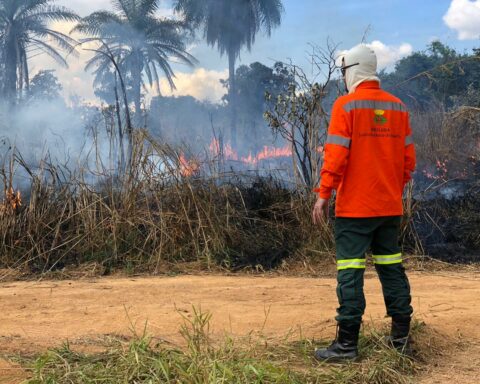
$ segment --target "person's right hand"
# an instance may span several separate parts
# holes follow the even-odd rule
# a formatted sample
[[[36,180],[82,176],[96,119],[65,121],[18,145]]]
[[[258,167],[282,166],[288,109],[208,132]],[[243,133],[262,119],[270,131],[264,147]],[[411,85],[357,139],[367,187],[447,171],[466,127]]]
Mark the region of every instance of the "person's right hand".
[[[319,197],[316,202],[314,207],[313,210],[312,216],[314,224],[319,224],[328,220],[329,210],[329,200],[325,199],[323,199]]]

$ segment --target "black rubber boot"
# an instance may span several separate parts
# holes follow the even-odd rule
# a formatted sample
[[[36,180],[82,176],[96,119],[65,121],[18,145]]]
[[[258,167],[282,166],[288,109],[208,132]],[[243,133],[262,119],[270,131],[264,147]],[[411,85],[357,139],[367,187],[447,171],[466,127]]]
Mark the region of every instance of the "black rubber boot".
[[[316,359],[323,361],[335,362],[352,361],[356,360],[358,357],[358,347],[357,349],[360,326],[360,324],[347,326],[345,325],[339,324],[337,331],[337,337],[328,348],[316,350],[314,355]]]
[[[392,319],[391,331],[391,335],[388,337],[386,339],[387,344],[391,346],[401,353],[407,356],[412,356],[412,351],[410,338],[409,334],[410,330],[411,316],[393,316]]]

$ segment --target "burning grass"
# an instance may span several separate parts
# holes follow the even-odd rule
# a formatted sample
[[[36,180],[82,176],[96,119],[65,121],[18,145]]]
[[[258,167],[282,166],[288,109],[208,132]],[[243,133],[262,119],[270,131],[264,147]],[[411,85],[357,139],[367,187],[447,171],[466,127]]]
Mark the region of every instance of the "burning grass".
[[[185,346],[179,347],[156,341],[145,335],[135,336],[132,341],[114,340],[106,352],[89,355],[73,351],[68,344],[58,349],[49,351],[34,361],[23,361],[24,366],[32,366],[34,375],[26,382],[31,384],[50,383],[149,383],[154,382],[177,383],[286,383],[376,384],[400,384],[413,382],[416,373],[440,351],[437,336],[422,323],[416,322],[412,332],[416,347],[416,355],[414,359],[404,357],[386,346],[382,340],[386,330],[365,329],[359,343],[361,358],[360,362],[341,365],[333,365],[316,362],[312,357],[314,349],[320,345],[317,341],[304,339],[292,340],[292,334],[279,342],[251,335],[244,340],[235,340],[229,337],[220,342],[215,342],[210,338],[209,327],[210,315],[197,310],[192,320],[186,319],[181,331]]]
[[[217,266],[234,269],[252,266],[266,269],[276,267],[285,258],[297,252],[304,253],[306,248],[332,250],[332,239],[327,227],[323,236],[310,224],[311,195],[287,186],[272,177],[260,177],[254,173],[237,174],[216,172],[214,164],[198,164],[168,147],[159,145],[144,132],[139,132],[135,140],[130,172],[124,175],[119,175],[97,166],[96,171],[81,170],[74,172],[46,162],[38,169],[33,169],[17,154],[11,158],[10,172],[3,172],[5,185],[11,187],[15,168],[28,175],[31,184],[25,189],[23,206],[12,189],[0,211],[0,267],[20,269],[35,273],[61,269],[67,266],[96,262],[105,267],[106,272],[119,267],[156,273],[164,263],[194,262],[206,268]]]
[[[158,273],[181,263],[195,264],[195,269],[224,268],[234,270],[251,267],[259,271],[292,264],[288,258],[315,264],[319,256],[324,259],[333,254],[333,235],[330,226],[319,228],[311,224],[311,208],[315,197],[302,185],[289,184],[274,176],[260,176],[260,172],[235,172],[228,170],[228,161],[236,161],[244,167],[264,161],[263,157],[282,158],[291,154],[287,148],[266,148],[247,163],[229,146],[213,140],[208,150],[213,159],[197,159],[185,150],[175,150],[154,140],[145,131],[135,131],[129,172],[121,172],[115,164],[115,156],[104,160],[94,149],[85,164],[72,170],[46,158],[37,168],[28,163],[15,151],[0,171],[3,181],[5,195],[0,207],[0,267],[30,273],[40,273],[77,267],[83,264],[96,265],[105,273],[120,269],[138,272]],[[450,170],[450,176],[437,170],[432,181],[420,172],[414,189],[411,185],[405,199],[405,217],[402,237],[405,253],[420,255],[429,254],[446,261],[477,262],[480,243],[478,219],[478,159],[470,161],[470,148],[465,161]],[[416,117],[425,125],[417,130],[421,138],[418,142],[421,167],[442,159],[455,159],[455,153],[446,152],[448,148],[462,146],[463,140],[453,129],[459,117],[433,113],[428,119],[424,116]],[[461,197],[449,199],[431,190],[442,190],[449,181],[466,172],[471,176],[469,191],[461,190]],[[441,115],[445,122],[438,124]],[[468,184],[462,179],[462,188]]]

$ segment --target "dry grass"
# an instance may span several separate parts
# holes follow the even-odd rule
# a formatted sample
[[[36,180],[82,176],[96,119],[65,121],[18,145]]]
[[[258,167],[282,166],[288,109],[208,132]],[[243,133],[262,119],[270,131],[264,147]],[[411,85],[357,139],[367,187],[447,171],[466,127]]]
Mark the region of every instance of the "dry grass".
[[[187,152],[159,144],[143,131],[137,131],[134,139],[131,171],[122,175],[105,165],[106,161],[93,148],[89,162],[73,171],[46,158],[37,168],[28,163],[15,151],[0,170],[5,190],[4,204],[0,206],[0,281],[15,275],[40,274],[52,277],[69,277],[108,274],[120,270],[129,273],[167,273],[209,271],[234,271],[245,270],[259,272],[275,269],[310,274],[318,266],[333,260],[334,241],[331,226],[314,227],[311,222],[312,193],[299,186],[288,185],[272,176],[262,178],[255,172],[237,173],[226,171],[221,159],[210,159],[201,164],[197,158],[186,162],[182,154]],[[476,111],[461,110],[451,114],[441,111],[414,116],[417,147],[421,169],[446,158],[457,162],[437,180],[423,179],[408,187],[405,196],[405,216],[402,234],[404,253],[418,255],[431,254],[444,260],[464,262],[475,261],[475,252],[480,248],[479,211],[478,159],[472,162],[471,153],[478,137]],[[457,172],[466,172],[471,179],[470,190],[464,197],[450,201],[435,196],[440,186],[454,179]],[[23,206],[18,204],[16,183],[22,175],[28,178],[22,189]],[[457,130],[460,125],[469,127],[468,135],[460,135]],[[468,252],[470,257],[457,258]]]
[[[116,175],[97,162],[94,171],[86,169],[73,172],[45,161],[40,169],[32,170],[17,153],[3,169],[5,188],[12,189],[15,169],[29,174],[30,184],[23,198],[23,206],[11,207],[8,200],[4,202],[5,209],[0,211],[0,268],[15,269],[36,273],[44,273],[86,263],[105,273],[118,269],[159,273],[166,264],[195,263],[197,268],[208,269],[218,266],[232,270],[248,267],[267,269],[276,267],[288,256],[297,252],[306,253],[305,249],[332,250],[332,239],[328,228],[324,229],[324,237],[310,223],[311,196],[286,187],[272,177],[267,178],[249,174],[217,173],[211,164],[205,164],[201,169],[209,169],[208,173],[184,176],[191,171],[183,161],[179,152],[157,143],[144,132],[138,132],[135,142],[131,171],[126,175]]]
[[[405,202],[405,223],[402,237],[409,253],[420,255],[429,255],[447,262],[469,263],[477,262],[480,249],[480,224],[479,219],[480,207],[478,200],[480,193],[479,177],[480,173],[480,133],[479,128],[480,116],[478,108],[461,107],[449,112],[438,106],[438,109],[414,113],[412,117],[414,136],[418,160],[417,174],[415,178],[415,185],[411,185],[407,190]]]

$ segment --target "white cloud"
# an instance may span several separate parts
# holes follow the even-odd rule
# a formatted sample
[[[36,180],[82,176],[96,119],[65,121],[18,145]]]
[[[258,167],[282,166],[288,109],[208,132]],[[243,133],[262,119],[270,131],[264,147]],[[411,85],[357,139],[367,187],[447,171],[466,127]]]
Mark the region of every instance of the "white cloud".
[[[413,51],[412,45],[407,43],[403,43],[397,46],[387,45],[380,41],[376,40],[368,44],[367,45],[374,50],[377,56],[379,70],[391,68],[395,63],[401,59],[410,55]]]
[[[175,84],[177,89],[172,92],[165,78],[161,80],[161,93],[166,96],[172,95],[179,96],[189,95],[201,100],[207,100],[213,102],[219,102],[223,95],[227,92],[219,80],[228,78],[228,70],[218,71],[208,70],[204,68],[199,68],[191,73],[176,73]]]
[[[471,1],[469,0],[452,0],[449,8],[443,19],[446,25],[451,29],[457,31],[459,40],[475,40],[480,38],[480,0]]]

